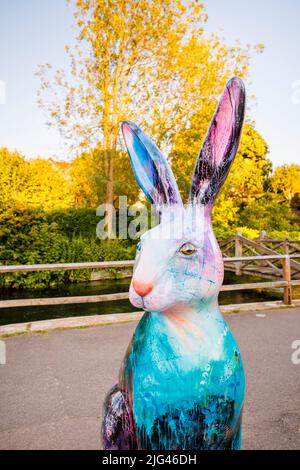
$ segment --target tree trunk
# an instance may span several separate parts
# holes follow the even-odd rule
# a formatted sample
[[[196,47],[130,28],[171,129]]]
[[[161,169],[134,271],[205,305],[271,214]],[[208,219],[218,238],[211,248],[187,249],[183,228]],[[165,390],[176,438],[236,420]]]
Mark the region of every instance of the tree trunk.
[[[104,140],[105,162],[106,189],[106,212],[107,234],[109,240],[114,236],[113,229],[113,220],[114,210],[113,206],[114,198],[114,186],[113,182],[114,174],[114,152],[112,148],[112,143],[111,126],[109,116],[108,100],[107,98],[103,120],[104,126]]]
[[[107,171],[108,171],[107,178],[106,196],[107,212],[106,216],[107,224],[107,228],[108,238],[110,239],[114,236],[113,229],[113,220],[114,210],[113,206],[114,200],[114,186],[113,182],[114,174],[114,151],[110,150],[111,151],[107,151],[108,164]]]

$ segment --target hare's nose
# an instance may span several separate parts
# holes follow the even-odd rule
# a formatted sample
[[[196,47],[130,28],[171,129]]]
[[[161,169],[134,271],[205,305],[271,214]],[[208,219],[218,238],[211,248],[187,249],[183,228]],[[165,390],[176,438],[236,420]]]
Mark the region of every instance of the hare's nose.
[[[151,292],[153,288],[153,284],[151,283],[143,283],[136,280],[133,280],[132,283],[133,287],[137,294],[143,297],[150,293]]]

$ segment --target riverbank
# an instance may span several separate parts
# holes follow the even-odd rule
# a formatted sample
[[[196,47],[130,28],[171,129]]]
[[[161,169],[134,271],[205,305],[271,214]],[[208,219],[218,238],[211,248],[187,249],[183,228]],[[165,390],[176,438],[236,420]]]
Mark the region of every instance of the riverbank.
[[[43,333],[53,331],[68,329],[86,328],[104,325],[109,325],[126,323],[139,321],[143,314],[143,311],[136,311],[136,312],[112,314],[100,315],[82,316],[39,321],[14,324],[0,326],[0,338],[31,333]],[[236,314],[253,312],[254,311],[259,312],[273,309],[285,309],[288,307],[281,301],[272,301],[270,302],[261,302],[242,304],[236,304],[220,306],[220,309],[223,314]],[[295,308],[300,307],[300,300],[294,300],[292,304],[289,308]]]
[[[35,306],[3,307],[0,308],[0,325],[20,323],[30,323],[39,321],[73,317],[94,316],[100,316],[110,314],[121,314],[136,311],[127,299],[111,301],[75,304],[42,305]],[[5,290],[1,292],[1,300],[12,300],[53,298],[60,297],[90,296],[128,292],[130,282],[130,278],[122,279],[106,280],[62,285],[55,287],[44,289]],[[250,290],[221,292],[219,298],[220,305],[225,305],[275,301],[282,300],[282,289],[256,289]],[[230,284],[254,282],[259,282],[260,278],[245,276],[237,276],[233,273],[227,271],[225,274],[224,284]]]

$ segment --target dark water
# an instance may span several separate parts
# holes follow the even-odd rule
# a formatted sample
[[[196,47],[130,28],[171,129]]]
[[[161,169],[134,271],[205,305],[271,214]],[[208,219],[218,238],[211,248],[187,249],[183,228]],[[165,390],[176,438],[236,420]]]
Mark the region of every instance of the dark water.
[[[107,302],[79,304],[29,307],[7,308],[0,309],[0,325],[66,317],[92,315],[101,315],[111,313],[119,313],[137,311],[128,300]],[[81,295],[92,295],[108,293],[125,292],[129,289],[130,278],[118,280],[105,280],[94,282],[87,282],[62,286],[39,290],[7,291],[0,292],[0,299],[36,298],[49,297],[63,297]],[[242,303],[263,301],[282,300],[282,289],[272,290],[248,290],[228,292],[220,292],[219,301],[221,305]],[[231,284],[263,281],[261,279],[248,276],[237,276],[232,273],[228,272],[225,275],[224,284]]]

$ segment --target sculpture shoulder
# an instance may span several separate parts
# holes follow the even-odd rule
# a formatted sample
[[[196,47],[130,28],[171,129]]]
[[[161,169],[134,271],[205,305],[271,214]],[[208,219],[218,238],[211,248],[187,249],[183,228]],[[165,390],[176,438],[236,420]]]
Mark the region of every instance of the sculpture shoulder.
[[[132,372],[134,365],[135,360],[138,354],[138,351],[145,336],[145,330],[150,318],[150,312],[145,312],[145,313],[139,322],[128,346],[122,362],[121,367],[119,373],[119,385],[121,389],[127,391],[131,388]]]

